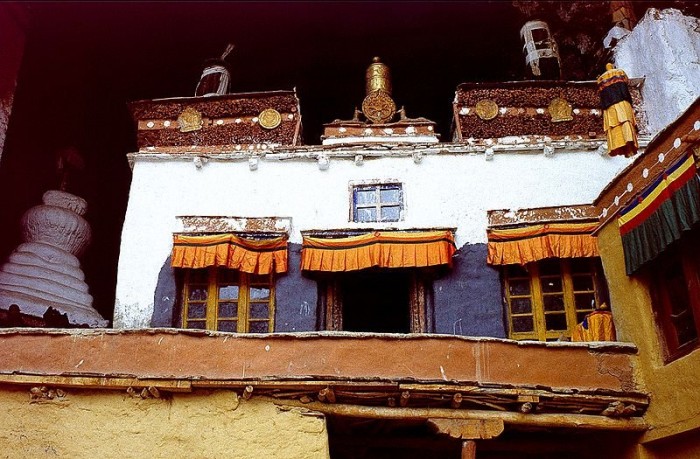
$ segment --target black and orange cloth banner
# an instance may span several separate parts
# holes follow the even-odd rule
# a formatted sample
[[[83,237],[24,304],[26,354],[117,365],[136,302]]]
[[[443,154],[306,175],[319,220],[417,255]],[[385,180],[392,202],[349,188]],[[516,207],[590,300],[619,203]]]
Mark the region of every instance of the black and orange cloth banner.
[[[219,234],[200,236],[174,235],[171,266],[177,268],[199,269],[213,266],[238,270],[250,274],[259,274],[282,273],[287,271],[287,237],[281,237],[270,239],[253,239],[245,238],[232,234]]]
[[[410,268],[443,265],[451,265],[453,255],[456,250],[453,233],[448,230],[443,231],[413,232],[378,231],[357,236],[338,238],[316,237],[303,237],[301,264],[301,270],[334,272],[351,271],[374,267],[385,268]]]
[[[624,71],[614,68],[608,63],[607,70],[597,80],[599,94],[603,112],[604,130],[606,134],[609,154],[612,156],[621,155],[629,157],[637,153],[638,146],[636,121],[631,103],[632,101],[628,86],[628,78]]]
[[[488,248],[487,263],[492,265],[525,264],[552,257],[563,258],[594,257],[599,255],[597,241],[591,234],[597,227],[597,222],[590,222],[586,223],[556,223],[529,225],[524,227],[508,229],[491,229],[487,230],[488,242]]]
[[[621,211],[618,220],[624,251],[627,275],[632,275],[643,265],[659,256],[670,244],[679,239],[685,231],[689,231],[700,222],[700,183],[698,179],[694,157],[690,154],[686,154],[672,163],[663,173],[641,192],[639,196]]]

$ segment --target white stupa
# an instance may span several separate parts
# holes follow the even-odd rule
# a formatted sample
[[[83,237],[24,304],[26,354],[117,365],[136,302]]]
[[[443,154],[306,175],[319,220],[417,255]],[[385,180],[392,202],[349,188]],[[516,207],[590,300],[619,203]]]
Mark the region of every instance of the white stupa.
[[[67,315],[69,323],[78,325],[86,324],[92,327],[104,327],[109,323],[92,306],[93,299],[84,280],[84,276],[78,257],[91,241],[91,231],[88,223],[83,217],[88,207],[84,199],[64,191],[50,190],[43,195],[42,204],[31,208],[22,217],[24,243],[19,245],[0,269],[0,308],[8,310],[11,304],[17,304],[23,314],[42,317],[50,306]]]

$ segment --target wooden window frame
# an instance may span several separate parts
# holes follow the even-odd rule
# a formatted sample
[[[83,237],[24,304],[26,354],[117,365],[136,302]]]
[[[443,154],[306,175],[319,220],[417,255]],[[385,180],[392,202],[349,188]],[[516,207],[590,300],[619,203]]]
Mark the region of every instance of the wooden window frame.
[[[664,363],[668,364],[700,348],[700,263],[698,259],[700,255],[700,247],[681,242],[681,244],[672,248],[655,261],[647,268],[651,293],[653,310],[658,333],[661,341]],[[674,314],[669,291],[661,281],[652,271],[656,270],[667,271],[676,263],[680,264],[686,289],[688,304],[687,312],[692,315],[692,324],[694,324],[696,337],[683,343],[679,343],[679,337],[674,321]]]
[[[417,272],[410,273],[409,286],[409,333],[428,333],[433,327],[428,305],[428,296],[430,288],[429,279]],[[318,328],[322,330],[335,331],[343,331],[343,299],[338,279],[332,276],[319,280],[319,292],[321,319]]]
[[[573,259],[558,259],[560,264],[560,275],[546,275],[541,273],[541,262],[533,262],[526,265],[527,276],[509,276],[506,266],[503,270],[503,284],[505,305],[509,332],[509,338],[517,340],[528,340],[549,341],[570,338],[577,324],[582,321],[582,316],[599,308],[604,300],[601,299],[601,289],[605,282],[602,278],[602,273],[596,265],[596,258],[582,258],[574,260],[589,260],[590,269],[585,272],[572,272]],[[563,330],[547,330],[546,321],[546,316],[552,314],[564,314],[567,328]],[[514,332],[513,317],[532,316],[534,330],[526,332]],[[564,303],[564,311],[546,311],[544,303],[545,296],[561,295]],[[562,288],[561,292],[544,292],[542,288],[542,280],[549,278],[561,278]],[[531,313],[513,313],[512,300],[526,298],[530,299]],[[510,285],[511,281],[525,281],[529,282],[529,294],[516,295],[511,293]],[[596,304],[588,308],[576,308],[576,295],[592,295]],[[574,283],[575,277],[589,276],[592,280],[593,288],[576,290]]]
[[[395,182],[388,182],[384,183],[360,184],[351,185],[351,221],[356,223],[395,222],[403,220],[404,212],[404,193],[402,184]],[[375,192],[375,200],[373,204],[357,204],[357,191],[369,191]],[[381,219],[381,210],[385,207],[399,207],[399,214],[397,219]],[[358,217],[358,209],[370,209],[375,208],[377,218],[373,220],[360,221]],[[399,196],[398,201],[389,201],[383,202],[381,199],[381,190],[397,189]]]
[[[205,325],[205,330],[218,331],[218,321],[223,320],[236,320],[236,333],[251,333],[249,325],[253,322],[268,322],[267,333],[274,333],[275,303],[275,280],[273,275],[259,276],[232,270],[228,270],[236,273],[237,277],[238,296],[236,300],[237,306],[237,313],[234,319],[233,316],[222,318],[218,317],[219,307],[219,277],[225,268],[210,267],[205,269],[207,273],[207,298],[201,302],[206,306]],[[189,291],[194,282],[190,280],[194,270],[190,269],[184,269],[182,293],[182,328],[188,329],[188,322],[200,321],[196,319],[190,319],[188,315],[190,304],[196,302],[189,299]],[[251,305],[255,303],[268,303],[268,315],[266,319],[250,317]],[[263,286],[269,289],[269,301],[258,301],[250,298],[250,289],[257,286]],[[260,278],[267,278],[266,282],[260,282]],[[203,282],[198,284],[205,285]]]

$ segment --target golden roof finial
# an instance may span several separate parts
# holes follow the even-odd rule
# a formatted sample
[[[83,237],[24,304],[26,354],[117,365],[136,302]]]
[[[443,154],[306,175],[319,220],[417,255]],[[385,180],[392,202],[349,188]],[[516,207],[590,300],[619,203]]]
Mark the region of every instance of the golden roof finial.
[[[366,95],[368,95],[372,92],[378,90],[382,91],[388,95],[391,95],[392,91],[390,71],[387,65],[380,62],[380,57],[374,57],[366,72]]]
[[[396,112],[396,107],[394,102],[391,97],[391,81],[389,68],[385,64],[381,63],[379,57],[374,57],[371,65],[367,68],[366,75],[366,96],[362,104],[362,111],[366,118],[374,123],[385,123],[391,120],[394,116]]]

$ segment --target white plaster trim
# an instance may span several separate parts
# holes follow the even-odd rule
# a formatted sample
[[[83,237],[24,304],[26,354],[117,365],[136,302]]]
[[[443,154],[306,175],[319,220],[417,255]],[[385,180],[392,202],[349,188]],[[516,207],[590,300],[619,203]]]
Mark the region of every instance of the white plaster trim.
[[[361,136],[341,137],[327,138],[322,140],[322,145],[361,144],[372,143],[413,143],[428,144],[439,143],[439,139],[435,136],[423,135],[425,136],[404,136],[393,135],[389,136]]]

